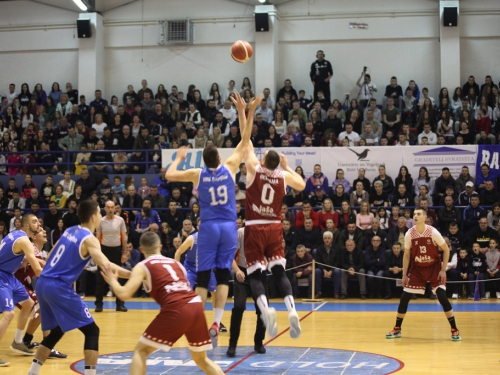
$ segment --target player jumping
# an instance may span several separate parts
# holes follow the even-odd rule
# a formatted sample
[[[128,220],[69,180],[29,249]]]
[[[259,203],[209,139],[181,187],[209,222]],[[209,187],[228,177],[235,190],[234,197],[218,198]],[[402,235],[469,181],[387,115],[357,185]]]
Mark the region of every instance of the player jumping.
[[[219,329],[227,297],[231,266],[237,247],[236,203],[235,198],[235,175],[243,158],[244,153],[250,141],[251,130],[255,111],[264,96],[260,95],[248,104],[248,117],[245,117],[246,103],[237,92],[235,98],[231,98],[236,107],[238,112],[241,135],[241,140],[230,157],[222,165],[220,156],[215,146],[207,146],[203,151],[204,168],[189,169],[185,171],[178,169],[181,163],[187,157],[187,149],[182,147],[177,152],[176,158],[166,172],[166,180],[173,181],[192,182],[199,192],[200,216],[203,223],[200,227],[198,236],[197,283],[196,291],[201,297],[204,305],[206,303],[208,287],[212,270],[215,269],[217,299],[215,303],[214,314],[214,322],[209,329],[213,347],[217,346]]]

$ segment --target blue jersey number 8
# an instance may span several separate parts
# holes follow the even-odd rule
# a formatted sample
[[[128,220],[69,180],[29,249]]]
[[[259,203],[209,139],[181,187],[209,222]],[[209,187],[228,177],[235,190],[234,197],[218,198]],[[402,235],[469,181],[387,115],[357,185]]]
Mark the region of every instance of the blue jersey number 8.
[[[54,267],[60,259],[65,249],[65,245],[60,245],[57,250],[51,262],[50,263],[51,266]]]

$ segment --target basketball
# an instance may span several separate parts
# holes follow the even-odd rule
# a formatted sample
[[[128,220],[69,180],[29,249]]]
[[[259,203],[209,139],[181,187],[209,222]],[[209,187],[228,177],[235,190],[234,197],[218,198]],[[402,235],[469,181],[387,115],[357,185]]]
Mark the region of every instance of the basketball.
[[[231,57],[237,62],[241,63],[245,63],[250,60],[253,54],[253,50],[250,44],[246,41],[239,40],[234,43],[231,48]]]

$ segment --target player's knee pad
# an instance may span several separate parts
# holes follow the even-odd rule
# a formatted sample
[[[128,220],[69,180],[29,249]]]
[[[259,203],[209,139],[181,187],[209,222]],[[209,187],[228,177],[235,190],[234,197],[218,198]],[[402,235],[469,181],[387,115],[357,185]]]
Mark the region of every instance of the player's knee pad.
[[[398,308],[398,313],[401,314],[406,314],[409,302],[412,296],[412,294],[405,291],[404,291],[401,297],[400,302]]]
[[[210,284],[211,272],[213,271],[209,270],[206,270],[208,271],[201,271],[197,272],[197,278],[196,283],[197,287],[203,288],[208,290],[209,282]]]
[[[231,275],[230,270],[226,269],[216,269],[215,272],[215,276],[217,283],[217,285],[229,285],[229,282],[231,278]]]
[[[61,328],[59,326],[51,330],[50,334],[43,339],[41,343],[41,345],[42,345],[51,350],[53,349],[63,336],[64,334]]]
[[[92,322],[92,323],[78,329],[84,334],[85,337],[84,350],[91,350],[98,351],[98,346],[100,330],[98,326],[97,326],[95,322]]]
[[[446,295],[446,291],[443,289],[438,287],[436,290],[436,294],[441,305],[442,305],[444,312],[447,312],[453,309]]]

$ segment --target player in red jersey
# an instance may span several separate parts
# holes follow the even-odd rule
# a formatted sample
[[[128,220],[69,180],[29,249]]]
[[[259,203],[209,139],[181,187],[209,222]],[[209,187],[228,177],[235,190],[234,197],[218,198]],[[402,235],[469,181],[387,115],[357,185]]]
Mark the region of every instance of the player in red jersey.
[[[286,261],[282,244],[283,236],[281,208],[286,191],[287,184],[297,191],[304,191],[305,185],[304,179],[288,166],[288,161],[285,155],[280,155],[272,150],[267,151],[260,162],[255,155],[253,146],[250,142],[245,153],[245,160],[247,171],[246,203],[245,214],[244,253],[246,258],[249,283],[255,300],[262,313],[261,317],[268,333],[272,338],[277,334],[276,313],[274,308],[269,307],[262,282],[262,272],[268,268],[272,273],[277,285],[283,296],[289,314],[290,328],[290,337],[295,338],[300,336],[301,331],[299,318],[295,308],[291,285],[285,273]],[[282,170],[278,170],[277,166],[281,166]]]
[[[147,328],[135,347],[130,374],[146,374],[146,360],[149,355],[159,349],[168,351],[181,336],[185,335],[188,341],[192,358],[201,370],[210,375],[222,375],[223,372],[219,366],[206,357],[206,351],[213,348],[208,331],[201,298],[190,288],[184,267],[178,262],[173,259],[160,255],[161,245],[159,236],[152,232],[145,232],[140,239],[140,248],[146,259],[135,266],[132,271],[129,281],[122,287],[118,282],[118,276],[111,271],[104,271],[103,275],[117,297],[124,301],[130,299],[138,288],[144,283],[146,290],[160,305],[160,312]]]
[[[37,297],[32,282],[36,275],[33,269],[27,261],[25,260],[19,269],[15,272],[15,276],[24,286],[30,298],[34,303],[30,316],[30,320],[27,326],[23,341],[26,346],[30,349],[40,346],[38,342],[32,342],[34,333],[41,323],[41,317],[39,313],[39,306]],[[41,250],[47,241],[46,231],[41,228],[38,232],[30,237],[33,244],[35,256],[38,260],[41,267],[45,267],[45,262],[43,259]],[[57,349],[52,349],[48,358],[67,358],[67,355],[60,353]],[[51,331],[43,331],[43,336],[46,337]],[[21,304],[16,306],[21,309]]]
[[[403,276],[402,281],[404,289],[400,300],[395,327],[385,337],[389,339],[401,337],[401,326],[406,313],[409,302],[413,294],[424,294],[427,282],[431,282],[432,292],[436,294],[451,327],[451,337],[452,341],[460,341],[461,339],[456,324],[453,310],[446,295],[446,268],[449,259],[450,251],[442,236],[436,228],[425,224],[427,217],[427,213],[425,209],[421,207],[417,207],[414,211],[413,217],[415,224],[405,235],[405,249],[403,261]],[[443,251],[443,257],[441,260],[439,248]],[[409,269],[410,261],[411,259],[411,265]]]

